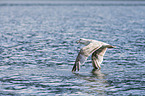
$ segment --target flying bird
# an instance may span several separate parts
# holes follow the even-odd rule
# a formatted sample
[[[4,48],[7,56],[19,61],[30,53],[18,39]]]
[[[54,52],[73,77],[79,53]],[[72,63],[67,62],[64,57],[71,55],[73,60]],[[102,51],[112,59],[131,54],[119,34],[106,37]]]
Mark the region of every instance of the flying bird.
[[[94,68],[95,69],[99,69],[101,68],[100,65],[102,63],[103,59],[103,57],[108,47],[109,48],[113,48],[116,46],[112,46],[106,43],[100,41],[88,39],[81,38],[81,39],[76,42],[79,43],[86,45],[86,46],[81,49],[80,50],[80,51],[77,57],[74,65],[72,69],[72,73],[73,72],[77,70],[79,71],[81,63],[82,64],[84,64],[86,59],[92,54],[91,60],[92,58],[92,64]]]

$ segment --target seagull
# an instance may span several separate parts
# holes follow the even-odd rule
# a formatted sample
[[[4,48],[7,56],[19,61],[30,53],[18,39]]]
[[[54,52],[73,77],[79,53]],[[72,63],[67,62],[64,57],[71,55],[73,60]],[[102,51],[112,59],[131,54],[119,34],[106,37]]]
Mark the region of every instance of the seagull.
[[[88,39],[81,38],[81,39],[76,42],[82,44],[86,45],[85,47],[81,48],[79,53],[77,57],[74,65],[72,69],[72,73],[73,72],[77,70],[79,71],[81,63],[82,64],[84,64],[86,59],[92,54],[91,60],[92,58],[92,64],[95,70],[96,69],[101,69],[100,63],[101,64],[103,60],[103,57],[108,47],[109,48],[115,48],[115,46],[112,46],[106,43],[100,41]]]

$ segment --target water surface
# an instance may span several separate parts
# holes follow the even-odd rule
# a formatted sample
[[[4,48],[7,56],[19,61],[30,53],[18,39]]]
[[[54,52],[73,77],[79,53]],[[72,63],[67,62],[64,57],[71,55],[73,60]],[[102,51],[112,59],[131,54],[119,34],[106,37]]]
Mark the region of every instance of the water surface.
[[[145,93],[145,46],[145,2],[142,1],[138,2],[137,1],[133,2],[120,2],[122,1],[117,2],[113,1],[105,2],[90,2],[81,1],[79,2],[61,2],[51,1],[35,2],[31,1],[27,2],[4,2],[4,1],[0,3],[0,75],[0,94],[3,95],[83,95],[94,95],[107,96],[112,95],[116,96],[121,95],[125,96],[130,95],[143,96]],[[98,40],[108,43],[118,47],[113,49],[108,49],[104,57],[104,61],[101,65],[102,69],[94,71],[89,57],[87,61],[81,68],[79,72],[73,73],[71,71],[77,55],[82,46],[75,43],[80,38],[86,38]]]

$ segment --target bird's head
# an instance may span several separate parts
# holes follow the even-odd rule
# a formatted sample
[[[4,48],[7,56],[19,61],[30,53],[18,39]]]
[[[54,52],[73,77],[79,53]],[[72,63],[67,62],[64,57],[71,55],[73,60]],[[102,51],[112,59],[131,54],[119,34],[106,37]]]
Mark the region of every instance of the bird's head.
[[[88,45],[91,41],[92,40],[88,39],[81,38],[80,40],[76,41],[76,42],[81,44]]]

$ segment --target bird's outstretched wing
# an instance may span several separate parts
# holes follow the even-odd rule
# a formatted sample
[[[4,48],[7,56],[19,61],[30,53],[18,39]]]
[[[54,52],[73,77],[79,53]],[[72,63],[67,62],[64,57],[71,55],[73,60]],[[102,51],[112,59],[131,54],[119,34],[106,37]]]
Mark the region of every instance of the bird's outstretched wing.
[[[94,52],[93,51],[92,58],[92,64],[95,69],[100,69],[101,68],[100,65],[102,63],[103,59],[103,57],[108,47],[109,48],[114,48],[116,46],[107,45],[103,45],[103,46],[99,48],[99,49]]]
[[[77,57],[74,65],[72,71],[76,71],[76,68],[79,72],[80,65],[83,64],[88,57],[89,56],[85,56],[83,50],[81,49]]]
[[[86,63],[85,62],[85,61],[88,57],[89,56],[95,51],[101,47],[102,45],[101,44],[95,45],[90,43],[90,44],[82,48],[79,53],[77,57],[74,65],[72,71],[74,71],[78,70],[78,72],[80,68],[80,64]]]
[[[93,53],[92,56],[92,64],[95,69],[100,69],[101,68],[100,65],[102,63],[103,59],[103,57],[107,49],[108,48],[102,47],[100,48]]]

